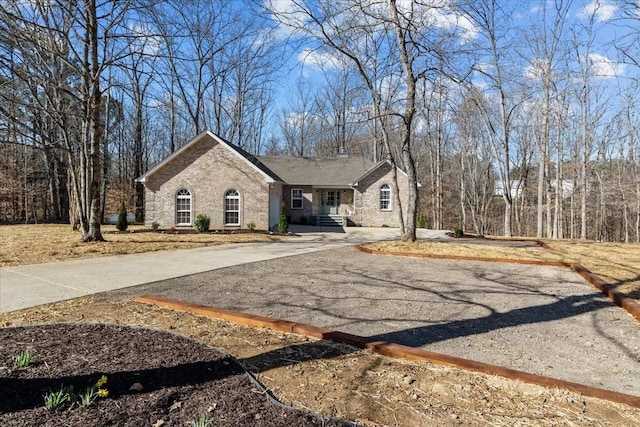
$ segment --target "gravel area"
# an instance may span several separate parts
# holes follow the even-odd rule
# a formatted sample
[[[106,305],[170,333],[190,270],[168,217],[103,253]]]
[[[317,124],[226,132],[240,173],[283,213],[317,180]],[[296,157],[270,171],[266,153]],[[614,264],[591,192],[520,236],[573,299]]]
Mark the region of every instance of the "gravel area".
[[[364,336],[371,336],[424,349],[635,395],[640,395],[640,326],[628,313],[612,304],[594,288],[568,269],[511,264],[421,259],[363,254],[349,247],[231,267],[106,293],[102,298],[149,294],[331,328]]]

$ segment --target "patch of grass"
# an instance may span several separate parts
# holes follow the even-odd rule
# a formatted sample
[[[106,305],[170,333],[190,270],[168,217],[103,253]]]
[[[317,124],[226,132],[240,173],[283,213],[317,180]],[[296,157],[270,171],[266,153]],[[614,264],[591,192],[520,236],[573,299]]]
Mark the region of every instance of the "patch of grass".
[[[109,393],[105,386],[107,382],[107,378],[104,374],[96,383],[95,385],[88,387],[81,392],[75,392],[74,386],[67,386],[61,385],[60,389],[54,391],[50,391],[43,396],[45,407],[50,410],[55,410],[60,408],[67,403],[72,407],[77,404],[82,407],[88,407],[98,399],[107,397]]]
[[[258,233],[210,234],[179,234],[144,232],[144,226],[132,225],[127,228],[130,233],[109,233],[117,231],[114,225],[102,226],[106,242],[81,243],[79,232],[71,230],[70,225],[58,224],[39,224],[37,225],[0,225],[0,267],[51,262],[113,255],[139,253],[153,251],[183,249],[219,245],[223,244],[278,240],[280,237]]]
[[[44,403],[46,408],[50,410],[55,410],[59,408],[66,402],[69,400],[70,393],[70,389],[67,387],[61,386],[59,390],[55,391],[50,391],[44,395]]]
[[[189,427],[213,427],[214,425],[214,421],[208,418],[206,414],[201,414],[198,419],[193,421],[189,423]]]

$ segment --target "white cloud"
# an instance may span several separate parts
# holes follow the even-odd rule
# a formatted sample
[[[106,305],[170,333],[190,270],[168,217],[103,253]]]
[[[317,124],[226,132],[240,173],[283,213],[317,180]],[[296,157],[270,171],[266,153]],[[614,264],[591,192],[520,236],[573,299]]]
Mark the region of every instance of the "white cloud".
[[[542,68],[543,64],[541,60],[537,59],[534,59],[531,64],[526,67],[524,71],[524,77],[528,80],[535,81],[540,80],[543,74],[543,70]]]
[[[318,69],[328,68],[333,69],[340,69],[345,67],[344,60],[332,52],[322,51],[309,48],[305,48],[298,56],[298,60],[307,66]]]
[[[616,13],[618,8],[608,0],[593,0],[583,7],[578,14],[579,17],[589,17],[594,14],[599,22],[604,22],[609,20],[613,18]]]
[[[133,25],[128,29],[132,38],[130,45],[130,50],[152,56],[158,53],[161,49],[164,43],[161,37],[153,34],[149,29],[138,25]]]
[[[465,41],[471,40],[479,34],[479,30],[468,16],[456,9],[455,3],[449,0],[432,0],[422,3],[417,3],[413,0],[401,0],[398,4],[399,11],[404,14],[408,13],[412,14],[412,23],[418,27],[428,28],[433,27],[450,30],[459,30],[461,39]]]
[[[626,64],[615,63],[611,60],[603,55],[593,53],[588,55],[588,58],[590,69],[593,76],[604,78],[611,78],[623,75],[626,69]]]
[[[263,0],[263,8],[268,11],[272,21],[276,24],[274,34],[277,39],[284,40],[296,34],[296,29],[303,28],[308,21],[308,17],[305,14],[301,6],[292,0]]]
[[[296,11],[297,7],[293,0],[265,0],[265,4],[269,9],[271,11],[276,14],[283,13],[290,13]]]

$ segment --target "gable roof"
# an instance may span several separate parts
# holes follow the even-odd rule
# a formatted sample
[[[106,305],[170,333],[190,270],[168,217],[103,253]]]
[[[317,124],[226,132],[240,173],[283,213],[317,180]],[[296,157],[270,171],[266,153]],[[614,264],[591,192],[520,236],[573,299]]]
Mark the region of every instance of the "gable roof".
[[[237,146],[227,141],[210,131],[204,131],[189,141],[153,167],[135,181],[145,183],[147,179],[190,148],[194,145],[199,143],[208,137],[212,139],[216,142],[236,155],[249,165],[252,168],[260,173],[265,178],[266,182],[277,182],[283,180],[263,164],[254,156]]]
[[[295,185],[336,186],[348,186],[374,166],[373,162],[361,157],[349,157],[343,156],[327,158],[271,156],[260,156],[256,158],[270,170],[274,171],[286,184]]]
[[[334,187],[339,186],[357,186],[360,181],[384,164],[392,165],[388,159],[375,163],[363,157],[353,157],[343,156],[322,158],[310,157],[260,156],[254,156],[241,148],[227,141],[210,131],[204,131],[189,141],[153,167],[136,180],[142,183],[193,146],[208,138],[212,139],[221,146],[230,151],[263,176],[267,183],[280,182],[291,185],[306,185]],[[402,173],[404,173],[401,169],[397,169]]]

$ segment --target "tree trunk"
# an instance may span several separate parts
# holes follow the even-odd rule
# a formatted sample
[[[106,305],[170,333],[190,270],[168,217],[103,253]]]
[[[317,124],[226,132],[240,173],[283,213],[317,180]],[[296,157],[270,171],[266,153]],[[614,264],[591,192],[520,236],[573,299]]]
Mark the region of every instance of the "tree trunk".
[[[461,151],[460,156],[460,172],[459,176],[460,186],[460,198],[461,220],[463,232],[466,227],[466,200],[465,195],[466,190],[465,183],[465,168],[464,155]],[[474,223],[475,234],[480,234],[480,233]]]
[[[85,85],[89,97],[87,107],[88,128],[86,132],[85,150],[88,149],[88,154],[85,184],[88,188],[89,217],[88,226],[84,231],[82,238],[83,242],[94,241],[104,241],[101,231],[101,223],[100,219],[101,205],[100,189],[101,179],[101,152],[100,148],[101,130],[101,101],[98,44],[98,33],[96,1],[92,0],[85,4],[85,10],[87,21],[87,30],[86,45],[88,61],[85,65]]]

